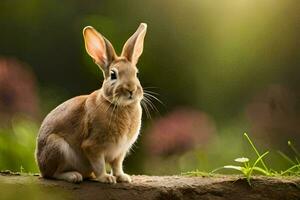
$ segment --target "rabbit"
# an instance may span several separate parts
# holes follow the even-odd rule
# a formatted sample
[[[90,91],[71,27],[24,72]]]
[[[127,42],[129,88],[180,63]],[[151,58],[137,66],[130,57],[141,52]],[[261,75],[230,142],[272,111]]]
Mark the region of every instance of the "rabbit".
[[[131,182],[131,177],[123,171],[123,160],[138,137],[140,131],[142,114],[141,100],[143,99],[143,89],[137,76],[138,70],[136,66],[137,62],[143,51],[144,40],[147,29],[146,23],[141,23],[136,31],[126,42],[122,50],[121,56],[117,56],[111,43],[91,26],[87,26],[83,30],[86,51],[103,72],[104,80],[101,88],[88,95],[77,96],[64,102],[49,113],[42,122],[37,138],[36,159],[42,177],[47,178],[63,180],[74,183],[78,183],[86,179],[92,179],[104,183]],[[113,173],[107,173],[106,168],[106,163],[110,164]]]

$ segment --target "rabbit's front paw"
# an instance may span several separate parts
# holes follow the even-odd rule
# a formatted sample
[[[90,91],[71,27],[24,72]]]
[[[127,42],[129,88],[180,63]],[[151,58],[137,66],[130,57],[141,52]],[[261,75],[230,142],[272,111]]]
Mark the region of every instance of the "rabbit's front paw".
[[[116,183],[116,178],[113,176],[108,174],[104,174],[104,175],[97,177],[95,180],[99,182],[105,183],[109,183],[111,184]]]
[[[132,181],[130,176],[127,174],[124,173],[116,176],[117,180],[117,182],[125,182],[130,183]]]

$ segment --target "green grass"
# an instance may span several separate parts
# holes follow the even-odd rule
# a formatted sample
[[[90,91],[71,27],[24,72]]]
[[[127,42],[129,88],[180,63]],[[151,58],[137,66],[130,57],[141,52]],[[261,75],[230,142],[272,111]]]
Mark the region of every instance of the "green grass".
[[[31,172],[33,173],[38,172],[37,166],[35,162],[34,153],[35,149],[36,135],[38,131],[38,127],[37,124],[29,120],[14,119],[11,124],[10,127],[0,128],[0,170],[9,169],[13,171],[19,171],[22,173],[27,173]]]
[[[260,153],[256,147],[253,142],[247,134],[248,133],[244,133],[244,136],[252,149],[255,153],[257,157],[253,162],[249,158],[245,157],[236,158],[234,161],[239,164],[230,165],[226,165],[218,168],[208,173],[200,171],[199,170],[182,173],[182,175],[193,176],[214,176],[218,171],[223,170],[233,170],[237,171],[245,177],[249,185],[251,185],[251,179],[253,176],[253,174],[260,174],[266,176],[300,176],[300,155],[298,150],[294,146],[291,141],[288,141],[288,145],[294,153],[296,157],[292,158],[283,153],[284,152],[279,151],[279,155],[281,155],[285,160],[289,162],[291,166],[287,169],[280,171],[273,170],[272,168],[267,165],[264,159],[268,155],[269,151],[263,152],[265,153]]]

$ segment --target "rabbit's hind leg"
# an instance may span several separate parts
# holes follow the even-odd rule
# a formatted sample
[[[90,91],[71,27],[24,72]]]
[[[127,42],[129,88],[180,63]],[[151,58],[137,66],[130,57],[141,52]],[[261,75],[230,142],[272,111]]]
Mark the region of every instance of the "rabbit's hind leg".
[[[82,176],[79,172],[75,171],[68,171],[70,172],[66,172],[58,173],[54,174],[54,178],[58,179],[63,180],[74,183],[78,183],[83,181],[83,177]]]
[[[83,178],[82,174],[77,170],[77,166],[79,162],[78,157],[72,148],[66,140],[60,136],[56,134],[51,134],[47,139],[47,144],[44,148],[43,150],[44,156],[45,157],[47,158],[44,163],[48,171],[50,166],[52,172],[50,175],[49,173],[45,176],[43,177],[53,178],[63,180],[65,180],[69,182],[80,182],[84,179]]]
[[[47,178],[53,178],[53,176],[59,168],[64,161],[64,157],[58,143],[56,143],[56,140],[60,140],[60,136],[59,138],[56,134],[52,134],[47,137],[39,137],[38,140],[37,145],[36,158],[42,177]]]
[[[75,183],[82,182],[83,180],[83,176],[77,169],[80,162],[78,157],[72,148],[67,141],[65,141],[63,137],[56,136],[55,138],[55,142],[61,153],[63,157],[63,161],[57,169],[58,170],[54,173],[53,178]]]

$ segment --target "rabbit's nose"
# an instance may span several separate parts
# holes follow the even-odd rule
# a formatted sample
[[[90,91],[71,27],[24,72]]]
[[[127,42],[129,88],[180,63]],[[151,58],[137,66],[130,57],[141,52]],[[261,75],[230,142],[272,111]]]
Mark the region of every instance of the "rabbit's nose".
[[[134,94],[137,89],[137,87],[136,86],[128,85],[126,88],[126,90],[128,94],[129,98],[132,98]]]
[[[132,98],[134,93],[135,93],[136,89],[135,88],[133,89],[127,89],[128,95],[129,93],[129,98]]]
[[[129,97],[132,98],[133,92],[134,91],[130,91],[128,89],[129,94]]]

